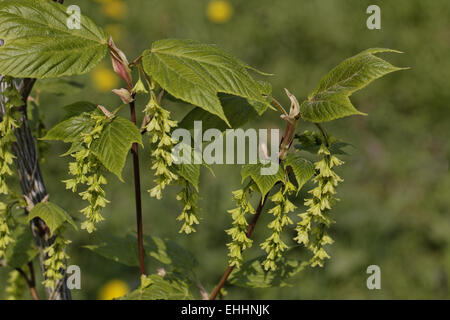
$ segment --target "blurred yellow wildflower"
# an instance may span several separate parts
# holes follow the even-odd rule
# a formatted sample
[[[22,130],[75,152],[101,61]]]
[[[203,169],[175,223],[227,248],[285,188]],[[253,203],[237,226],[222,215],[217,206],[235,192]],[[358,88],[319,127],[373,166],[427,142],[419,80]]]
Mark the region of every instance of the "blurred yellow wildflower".
[[[207,16],[209,20],[215,23],[224,23],[228,22],[231,18],[233,14],[233,8],[229,1],[222,0],[214,0],[209,2],[207,9]]]
[[[92,81],[95,88],[99,91],[106,92],[116,88],[120,85],[119,79],[113,71],[109,69],[102,65],[100,65],[93,70],[91,74]]]
[[[102,10],[105,15],[111,18],[118,19],[122,19],[126,17],[128,8],[123,0],[101,0],[103,1],[98,1],[102,3]]]
[[[100,288],[99,295],[100,300],[110,300],[121,297],[128,293],[129,289],[128,284],[121,280],[112,280],[108,282],[105,285]]]

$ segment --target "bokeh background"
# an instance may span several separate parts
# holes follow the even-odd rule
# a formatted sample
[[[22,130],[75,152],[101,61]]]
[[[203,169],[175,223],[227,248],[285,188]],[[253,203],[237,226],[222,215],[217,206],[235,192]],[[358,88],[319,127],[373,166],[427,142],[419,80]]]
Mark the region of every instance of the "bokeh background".
[[[450,1],[399,0],[393,1],[339,0],[302,1],[296,0],[234,0],[220,1],[198,0],[94,0],[66,0],[65,4],[78,4],[85,15],[89,16],[111,34],[120,48],[133,60],[155,40],[165,38],[189,38],[217,45],[257,68],[275,75],[268,80],[273,84],[275,97],[289,105],[282,89],[287,88],[300,99],[306,97],[323,75],[342,60],[370,47],[386,47],[404,51],[402,55],[389,54],[383,57],[399,66],[407,66],[411,69],[386,76],[352,97],[354,104],[370,116],[345,118],[324,126],[331,134],[353,144],[339,173],[346,179],[338,191],[342,201],[332,210],[336,222],[331,233],[336,242],[329,249],[332,259],[322,268],[307,269],[293,279],[291,287],[264,289],[244,289],[227,285],[229,299],[450,299],[450,205],[449,144],[450,60]],[[178,234],[179,224],[174,220],[182,208],[174,199],[177,188],[170,188],[163,200],[157,201],[144,194],[144,230],[148,234],[175,239],[191,251],[200,263],[197,272],[200,281],[207,290],[212,290],[226,267],[228,238],[224,231],[232,222],[226,210],[232,208],[231,191],[240,187],[239,166],[215,166],[215,177],[206,171],[202,173],[200,188],[202,198],[200,202],[202,220],[197,233],[187,236]],[[70,231],[70,264],[80,265],[82,272],[82,289],[72,291],[75,299],[109,298],[138,286],[138,270],[115,263],[98,256],[82,247],[95,241],[95,235]],[[41,105],[48,129],[64,116],[62,107],[74,101],[86,100],[112,107],[120,103],[110,90],[122,86],[120,79],[112,73],[109,58],[88,75],[70,79],[85,84],[84,90],[64,96],[45,94],[41,95]],[[124,235],[135,227],[132,173],[129,163],[124,171],[125,184],[110,175],[107,196],[112,202],[104,211],[105,220],[97,232]],[[67,159],[58,157],[67,147],[59,143],[51,143],[42,167],[51,199],[76,217],[83,205],[75,194],[64,190],[62,180],[67,177]],[[380,265],[382,274],[382,290],[368,290],[366,286],[366,268],[373,264]],[[366,26],[366,9],[371,3],[381,6],[382,30],[368,30]],[[249,125],[258,128],[283,126],[276,112],[268,111],[262,119],[256,119]],[[145,190],[153,186],[148,151],[141,153],[143,183]],[[265,215],[257,226],[255,243],[262,242],[269,216]],[[190,110],[179,106],[171,106],[175,118],[180,119]],[[251,258],[262,253],[256,244],[245,256]],[[5,285],[6,270],[0,269],[0,288]],[[302,123],[301,129],[312,129],[309,125]],[[141,110],[146,101],[137,102]]]

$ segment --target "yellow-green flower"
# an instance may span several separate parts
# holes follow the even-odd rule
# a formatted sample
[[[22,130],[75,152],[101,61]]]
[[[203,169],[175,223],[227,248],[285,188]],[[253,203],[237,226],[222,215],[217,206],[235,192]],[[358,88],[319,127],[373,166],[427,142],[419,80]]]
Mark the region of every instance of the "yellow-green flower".
[[[183,178],[179,178],[179,182],[183,187],[181,191],[177,195],[176,199],[182,203],[184,207],[181,213],[177,218],[178,221],[182,221],[184,222],[179,232],[182,233],[189,234],[193,232],[196,232],[195,225],[199,224],[198,212],[198,208],[197,203],[199,196],[197,191],[193,185]]]
[[[62,233],[59,232],[52,245],[44,249],[44,253],[48,256],[44,262],[45,270],[44,275],[45,279],[43,282],[44,286],[48,288],[55,289],[57,282],[63,278],[63,274],[61,271],[66,269],[67,265],[66,262],[69,257],[65,252],[66,246],[72,242],[70,240],[66,240],[62,237]]]
[[[9,189],[6,183],[6,178],[12,175],[11,165],[12,165],[14,157],[11,151],[11,147],[15,139],[14,129],[19,126],[17,121],[14,116],[14,107],[22,105],[22,100],[19,93],[11,83],[9,83],[7,88],[2,94],[4,101],[2,101],[4,108],[4,112],[0,118],[0,194],[8,194]],[[8,79],[1,80],[7,83]]]
[[[162,199],[162,192],[173,180],[177,180],[178,176],[171,171],[170,168],[173,163],[172,155],[171,152],[176,142],[170,136],[172,128],[177,127],[177,122],[170,119],[170,112],[161,107],[152,93],[152,96],[144,111],[146,115],[150,120],[146,127],[146,129],[150,136],[151,143],[155,146],[152,152],[152,170],[154,170],[156,178],[155,181],[156,185],[151,189],[149,190],[150,196],[158,199]]]
[[[262,264],[266,271],[272,270],[276,270],[276,261],[288,247],[281,238],[282,232],[285,226],[293,224],[292,220],[288,216],[289,213],[294,211],[296,207],[293,203],[288,200],[288,196],[296,191],[296,189],[289,180],[279,191],[270,198],[275,205],[276,206],[268,211],[276,218],[269,223],[268,227],[271,231],[271,235],[261,244],[261,248],[267,252],[266,260]]]
[[[6,290],[5,290],[8,295],[7,299],[10,300],[20,300],[23,296],[25,292],[26,288],[26,284],[24,279],[17,270],[14,270],[9,273],[8,277]]]
[[[307,211],[298,215],[301,219],[296,228],[297,234],[295,239],[298,243],[306,246],[314,255],[309,262],[312,267],[319,266],[323,266],[325,260],[330,258],[324,248],[325,245],[333,243],[333,239],[327,234],[327,228],[334,222],[330,217],[329,212],[333,203],[338,200],[334,197],[336,192],[335,189],[339,183],[343,181],[332,169],[343,164],[336,156],[332,155],[328,147],[323,143],[317,152],[321,159],[315,163],[315,168],[318,173],[313,180],[317,186],[308,192],[313,196],[305,200],[304,204],[308,207]]]
[[[80,141],[78,141],[78,147],[71,155],[75,161],[69,163],[69,173],[74,177],[63,181],[66,185],[66,189],[70,189],[72,192],[76,192],[79,185],[83,185],[88,188],[79,194],[83,200],[89,201],[89,205],[80,211],[87,219],[81,224],[81,228],[87,230],[88,234],[96,230],[95,224],[104,220],[101,214],[101,210],[110,202],[105,197],[105,192],[102,186],[107,184],[107,180],[101,172],[103,166],[97,158],[90,152],[90,146],[95,139],[98,139],[108,119],[106,115],[99,115],[92,112],[91,119],[93,125],[90,132],[82,134]]]
[[[10,236],[11,233],[8,224],[7,217],[6,217],[8,213],[7,210],[7,206],[4,202],[0,202],[0,260],[5,256],[5,252],[9,244],[13,242],[14,241]]]
[[[244,250],[251,247],[253,242],[250,238],[247,237],[247,233],[248,223],[246,219],[246,213],[255,214],[255,211],[249,202],[248,197],[248,189],[241,189],[233,192],[233,198],[237,205],[236,209],[228,210],[228,212],[232,217],[233,223],[233,227],[227,230],[226,233],[233,238],[231,242],[227,244],[229,251],[229,265],[239,268],[243,259],[242,254]]]

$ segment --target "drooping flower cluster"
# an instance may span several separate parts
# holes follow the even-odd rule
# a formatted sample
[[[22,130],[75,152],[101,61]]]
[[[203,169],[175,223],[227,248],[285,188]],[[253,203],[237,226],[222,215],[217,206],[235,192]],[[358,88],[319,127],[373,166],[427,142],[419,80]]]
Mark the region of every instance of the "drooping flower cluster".
[[[234,266],[239,268],[243,260],[242,253],[244,250],[252,246],[253,241],[247,236],[248,223],[246,217],[246,213],[255,214],[255,211],[249,202],[248,197],[248,189],[241,189],[233,192],[233,198],[237,204],[237,208],[227,211],[231,214],[233,227],[227,230],[226,233],[232,237],[232,241],[227,244],[229,251],[229,265]]]
[[[8,225],[7,216],[7,206],[4,202],[0,202],[0,260],[4,258],[5,256],[5,252],[9,244],[13,242],[14,240],[10,237],[11,233],[10,229]]]
[[[60,272],[66,269],[66,262],[69,257],[65,252],[66,246],[72,242],[69,240],[65,240],[62,235],[62,232],[59,232],[54,241],[52,245],[44,249],[44,253],[45,253],[47,257],[44,263],[45,268],[43,285],[48,288],[54,290],[59,280],[62,280],[64,272]]]
[[[26,285],[25,281],[18,271],[14,270],[9,273],[8,277],[6,290],[5,290],[8,295],[7,298],[9,300],[18,300],[22,299],[26,289]]]
[[[277,205],[268,211],[276,218],[269,223],[268,227],[272,232],[270,236],[261,244],[261,248],[267,252],[266,260],[262,264],[266,271],[273,271],[277,269],[276,261],[288,247],[282,240],[281,235],[284,227],[294,223],[288,216],[289,213],[294,211],[297,207],[287,198],[297,189],[289,180],[277,193],[270,197],[270,200]]]
[[[101,214],[101,210],[110,202],[105,197],[105,192],[101,186],[107,184],[105,176],[101,173],[103,166],[97,158],[92,153],[90,149],[91,145],[94,140],[99,138],[108,119],[105,115],[101,115],[97,113],[92,113],[91,118],[93,125],[91,132],[81,134],[81,141],[75,145],[74,152],[70,154],[76,161],[69,163],[69,172],[74,178],[63,181],[66,185],[66,189],[71,189],[75,193],[80,183],[88,188],[84,191],[79,193],[83,200],[87,200],[90,204],[81,211],[87,219],[81,224],[81,228],[86,230],[90,233],[96,230],[95,224],[104,220]]]
[[[182,212],[177,218],[178,221],[182,221],[184,222],[179,232],[182,233],[189,234],[193,232],[196,232],[195,225],[199,224],[198,213],[198,208],[197,203],[199,196],[198,192],[193,185],[186,180],[180,177],[179,182],[183,187],[181,191],[177,195],[176,199],[181,202],[184,206]]]
[[[6,182],[6,178],[13,174],[10,167],[13,162],[14,157],[10,150],[12,144],[15,140],[14,129],[19,126],[16,119],[14,117],[14,107],[22,104],[19,92],[11,85],[2,92],[2,96],[0,118],[0,194],[8,194],[9,191]]]
[[[158,199],[162,199],[162,192],[173,180],[177,180],[178,176],[169,169],[173,163],[172,155],[171,153],[175,143],[171,136],[171,129],[177,126],[177,122],[170,119],[170,112],[161,107],[152,93],[152,97],[144,110],[145,114],[150,120],[145,128],[150,135],[151,143],[155,145],[152,155],[153,159],[152,164],[152,168],[155,172],[156,179],[155,180],[156,186],[149,190],[150,196]]]
[[[306,212],[299,215],[301,219],[296,228],[297,236],[295,239],[298,243],[303,244],[314,254],[310,261],[311,266],[323,266],[324,260],[330,257],[323,247],[334,242],[327,232],[327,228],[334,222],[331,218],[329,214],[332,205],[338,200],[334,197],[337,185],[343,181],[332,169],[344,163],[331,153],[329,149],[323,143],[318,152],[322,159],[315,163],[315,168],[318,173],[313,181],[318,186],[308,192],[313,196],[305,200],[305,205],[309,208]]]

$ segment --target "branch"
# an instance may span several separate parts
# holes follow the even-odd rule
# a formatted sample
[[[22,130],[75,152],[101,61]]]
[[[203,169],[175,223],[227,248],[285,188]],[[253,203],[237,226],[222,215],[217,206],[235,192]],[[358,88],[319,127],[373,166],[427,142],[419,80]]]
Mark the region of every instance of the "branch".
[[[328,137],[325,131],[319,123],[315,123],[316,126],[320,131],[323,136],[325,141],[326,147],[329,147]]]
[[[25,272],[20,268],[16,268],[16,269],[22,276],[26,282],[29,288],[31,296],[32,296],[33,300],[39,300],[35,286],[35,277],[34,270],[32,262],[31,261],[28,265],[31,277],[30,279]]]
[[[136,213],[137,227],[138,245],[140,269],[140,274],[145,275],[144,251],[143,244],[143,234],[142,211],[141,189],[140,176],[139,162],[138,149],[138,143],[133,143],[131,151],[133,155],[134,182],[135,184],[135,193]],[[130,104],[131,121],[136,125],[136,114],[134,96],[133,94],[133,100]]]
[[[38,153],[35,139],[32,134],[29,121],[27,115],[27,103],[28,97],[32,90],[36,80],[34,79],[27,78],[23,79],[16,79],[6,84],[0,88],[0,97],[5,89],[9,86],[13,86],[18,89],[23,101],[22,106],[17,108],[20,114],[19,122],[20,126],[14,129],[15,141],[11,146],[12,152],[15,156],[14,161],[18,175],[18,179],[22,190],[22,194],[34,204],[41,202],[46,197],[47,193],[38,160]],[[46,256],[44,249],[52,244],[54,237],[51,237],[47,226],[43,220],[39,218],[35,218],[30,223],[33,236],[39,249],[39,256],[41,268],[44,272],[46,267],[44,263]],[[71,299],[70,291],[64,283],[57,295],[57,299]],[[48,288],[46,293],[50,296],[53,292]],[[21,84],[15,86],[19,80]]]
[[[31,282],[29,283],[31,284],[30,288],[30,292],[34,300],[39,300],[35,286],[36,286],[36,281],[34,269],[33,263],[31,260],[28,264],[28,266],[31,278],[30,279]]]
[[[280,142],[279,159],[280,163],[284,159],[292,144],[296,128],[298,124],[299,110],[299,105],[297,99],[285,88],[287,94],[291,101],[291,107],[289,115],[286,111],[278,101],[274,98],[272,98],[272,101],[275,105],[283,114],[282,118],[286,120],[286,129],[283,137]],[[255,228],[257,222],[268,197],[267,193],[264,198],[260,202],[255,215],[249,226],[246,234],[248,238],[250,238]],[[234,268],[234,266],[229,266],[223,275],[217,286],[210,296],[210,300],[215,300],[221,289],[225,284]]]
[[[255,214],[247,230],[247,234],[246,234],[248,238],[251,238],[251,234],[252,235],[257,223],[262,212],[262,210],[266,202],[268,195],[266,195],[260,202]],[[209,299],[211,300],[215,300],[221,289],[222,289],[229,277],[234,268],[234,266],[228,266],[228,267],[222,277],[218,284],[214,290],[211,294]]]
[[[19,91],[24,102],[25,106],[28,98],[31,93],[31,92],[36,81],[36,79],[34,79],[26,78],[25,80],[24,78],[20,85]]]

